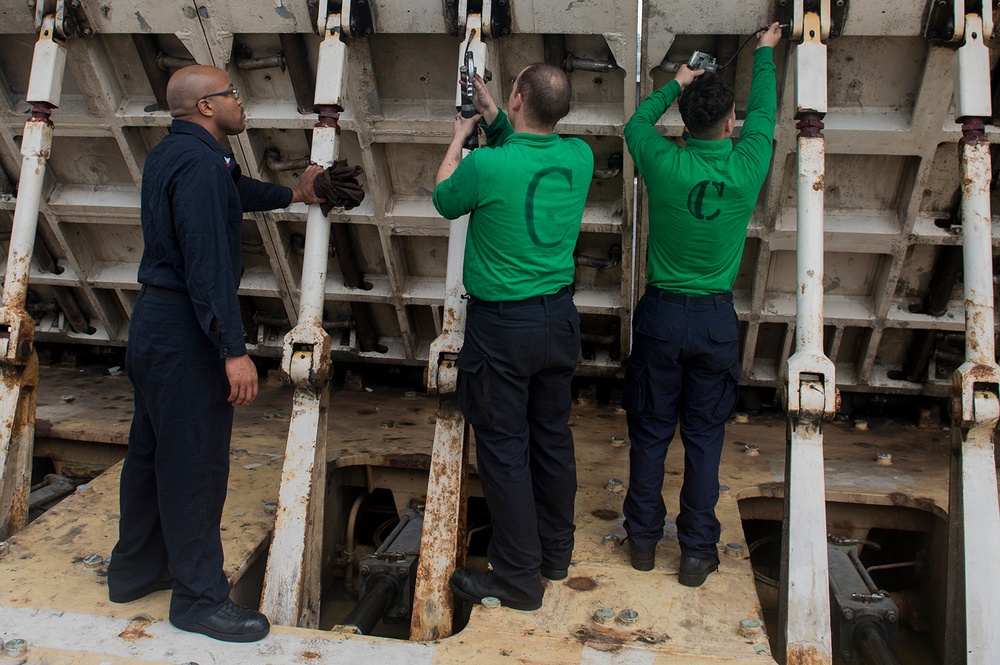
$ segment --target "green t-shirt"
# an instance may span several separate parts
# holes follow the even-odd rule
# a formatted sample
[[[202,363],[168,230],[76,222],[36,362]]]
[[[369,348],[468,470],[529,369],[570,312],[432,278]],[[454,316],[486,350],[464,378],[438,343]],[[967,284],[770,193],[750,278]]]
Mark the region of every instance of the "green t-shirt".
[[[500,112],[486,131],[488,147],[476,150],[465,157],[451,176],[436,186],[433,196],[434,205],[443,218],[452,219],[471,212],[465,255],[463,279],[465,291],[478,298],[491,301],[507,301],[554,293],[574,280],[574,252],[594,166],[593,153],[584,141],[576,138],[562,138],[556,134],[542,135],[515,133],[504,111]]]
[[[649,96],[638,108],[625,127],[625,138],[638,170],[644,179],[649,200],[649,224],[647,274],[648,284],[674,292],[696,295],[724,292],[732,288],[742,256],[748,224],[771,161],[776,109],[776,77],[771,47],[756,48],[747,112],[738,141],[689,139],[683,148],[659,134],[654,125],[682,91],[675,80]]]

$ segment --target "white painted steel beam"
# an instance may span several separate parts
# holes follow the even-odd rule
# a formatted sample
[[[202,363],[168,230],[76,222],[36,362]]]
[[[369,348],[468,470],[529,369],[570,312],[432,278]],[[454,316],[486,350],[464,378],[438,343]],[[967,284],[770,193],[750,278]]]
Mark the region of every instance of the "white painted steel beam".
[[[39,38],[35,45],[27,99],[33,104],[32,115],[25,123],[21,144],[22,162],[8,252],[0,316],[0,538],[4,538],[26,525],[35,421],[35,397],[38,384],[37,356],[33,348],[34,322],[25,307],[44,179],[52,145],[52,125],[48,118],[52,108],[59,104],[67,50],[54,39],[54,16],[48,15],[42,19]]]
[[[1000,614],[1000,580],[995,573],[995,557],[1000,548],[1000,500],[998,496],[994,438],[1000,412],[998,397],[1000,370],[995,359],[995,342],[991,215],[991,149],[982,127],[991,115],[989,53],[982,40],[984,25],[980,15],[965,15],[965,43],[958,49],[955,98],[956,118],[963,126],[960,169],[965,311],[965,361],[953,374],[952,421],[952,456],[949,503],[949,543],[946,646],[949,662],[985,665],[1000,662],[1000,634],[996,629],[996,619]]]
[[[427,493],[426,511],[421,541],[419,566],[415,589],[410,636],[412,640],[425,641],[443,638],[453,634],[454,600],[448,582],[457,565],[462,565],[465,557],[465,512],[469,451],[469,427],[453,395],[457,388],[457,356],[464,342],[466,312],[462,279],[466,241],[470,216],[464,215],[450,222],[442,333],[430,345],[427,380],[428,392],[450,396],[441,399],[437,418]],[[473,54],[477,68],[485,66],[488,51],[482,39],[482,16],[470,13],[466,19],[466,36],[460,46],[456,79],[465,62],[466,48]],[[459,85],[455,106],[461,106],[461,90]]]
[[[801,32],[804,42],[796,48],[796,107],[799,120],[796,249],[796,351],[787,361],[788,438],[784,482],[784,509],[779,609],[781,656],[788,665],[832,663],[822,422],[836,413],[837,401],[834,364],[823,352],[825,146],[821,120],[826,110],[826,47],[821,41],[823,19],[815,13],[806,13]]]
[[[318,628],[321,590],[321,563],[324,505],[326,497],[327,425],[331,339],[322,326],[330,237],[330,223],[319,204],[309,205],[304,248],[298,323],[285,337],[282,367],[296,387],[280,487],[274,532],[265,577],[261,608],[273,623]],[[341,40],[340,14],[329,16],[319,54],[315,97],[319,121],[313,132],[311,162],[325,167],[332,165],[338,154],[337,120],[340,113],[347,53],[346,46]]]

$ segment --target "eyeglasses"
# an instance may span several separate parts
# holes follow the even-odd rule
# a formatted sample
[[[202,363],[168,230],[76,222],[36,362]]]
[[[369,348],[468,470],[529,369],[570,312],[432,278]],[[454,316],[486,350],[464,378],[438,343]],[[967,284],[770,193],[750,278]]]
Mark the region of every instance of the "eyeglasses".
[[[218,96],[224,96],[233,95],[236,99],[240,99],[241,97],[239,89],[234,87],[223,91],[211,93],[204,96],[200,99],[207,99],[211,97]]]

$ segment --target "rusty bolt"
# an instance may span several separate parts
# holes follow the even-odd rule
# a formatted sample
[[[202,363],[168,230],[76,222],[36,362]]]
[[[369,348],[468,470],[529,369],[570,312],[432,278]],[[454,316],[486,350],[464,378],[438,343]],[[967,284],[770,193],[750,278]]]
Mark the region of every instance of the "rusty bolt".
[[[888,466],[892,464],[892,455],[889,453],[880,452],[876,453],[875,460],[878,465]]]
[[[617,620],[621,623],[627,625],[636,624],[639,615],[638,612],[632,609],[623,609],[618,614]]]
[[[751,456],[759,456],[759,446],[752,444],[746,444],[744,451],[746,455]]]
[[[381,424],[382,428],[387,429],[391,429],[395,427],[395,422],[392,420],[384,420]]]
[[[606,546],[611,547],[615,546],[619,544],[619,538],[613,534],[610,534],[603,536],[602,541]]]
[[[735,412],[734,419],[736,423],[744,424],[749,422],[749,415],[744,412]]]
[[[730,487],[725,485],[720,485],[719,488],[719,493],[722,494],[726,494],[730,491]]]
[[[491,610],[495,610],[501,607],[501,602],[498,598],[490,596],[482,597],[481,603],[484,609]]]
[[[412,391],[406,391],[403,395],[407,398],[415,398],[418,396],[418,392],[414,390],[410,390]]]
[[[267,502],[263,505],[267,513],[275,513],[277,509],[277,502]]]
[[[88,483],[80,484],[76,489],[76,493],[84,495],[89,495],[93,493],[93,489],[92,485]]]
[[[15,657],[24,656],[27,651],[27,644],[26,640],[17,638],[7,641],[4,646],[4,652],[9,657]]]
[[[600,625],[605,625],[609,624],[614,620],[615,616],[614,610],[606,608],[599,608],[593,614],[593,621]]]
[[[621,448],[626,445],[625,438],[621,436],[612,436],[611,439],[611,445],[616,448]]]
[[[843,610],[842,615],[845,620],[850,621],[854,619],[854,613],[852,609],[845,607]]]
[[[620,479],[610,478],[607,482],[606,487],[609,491],[616,492],[621,492],[623,488],[623,483]]]
[[[8,541],[0,541],[0,560],[9,552],[10,547]]]
[[[862,431],[866,431],[868,428],[868,422],[863,419],[855,419],[853,426],[857,430]]]
[[[91,569],[95,569],[99,567],[105,563],[104,559],[101,555],[95,554],[91,554],[83,557],[83,562],[86,568]]]
[[[725,547],[726,555],[731,558],[738,559],[742,559],[744,552],[744,548],[742,544],[738,543],[728,543]]]
[[[626,410],[621,406],[617,406],[614,411],[616,415],[624,415],[626,414]]]
[[[760,620],[752,619],[744,619],[740,621],[739,628],[739,636],[745,639],[753,639],[759,635],[761,628]]]

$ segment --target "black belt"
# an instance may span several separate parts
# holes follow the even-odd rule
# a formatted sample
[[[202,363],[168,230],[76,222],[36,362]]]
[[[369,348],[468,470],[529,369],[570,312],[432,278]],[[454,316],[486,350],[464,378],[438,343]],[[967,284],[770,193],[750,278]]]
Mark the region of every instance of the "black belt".
[[[550,301],[573,292],[572,286],[566,286],[551,294],[530,297],[525,299],[504,301],[489,301],[480,299],[474,296],[470,297],[470,304],[474,304],[478,307],[489,307],[497,309],[502,308],[542,305]]]
[[[144,293],[176,302],[181,303],[190,303],[190,298],[187,293],[173,290],[158,286],[143,284],[139,293]]]
[[[700,305],[724,303],[733,303],[733,292],[727,291],[722,293],[702,295],[687,295],[665,290],[655,286],[649,285],[646,292],[648,296],[660,300],[676,304],[689,305]]]

